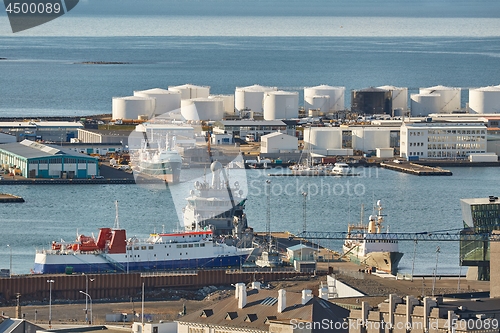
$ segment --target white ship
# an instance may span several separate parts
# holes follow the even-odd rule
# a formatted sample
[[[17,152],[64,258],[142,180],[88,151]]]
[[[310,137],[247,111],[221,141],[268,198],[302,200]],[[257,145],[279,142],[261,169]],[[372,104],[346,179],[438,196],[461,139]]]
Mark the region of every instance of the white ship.
[[[214,231],[215,236],[224,236],[226,244],[232,244],[245,247],[251,247],[253,236],[252,230],[248,227],[246,214],[244,212],[246,199],[244,192],[237,180],[231,185],[228,180],[227,169],[223,168],[220,162],[216,161],[211,164],[212,177],[211,182],[204,180],[194,182],[194,190],[190,190],[190,195],[186,198],[187,204],[183,209],[184,226],[187,231],[193,231],[208,228]]]
[[[379,199],[376,207],[378,211],[377,216],[370,216],[368,225],[362,224],[348,226],[348,233],[345,241],[343,247],[344,256],[350,259],[350,261],[370,268],[374,267],[378,270],[396,275],[397,271],[398,265],[403,255],[399,250],[398,241],[395,234],[387,233],[382,233],[383,223],[382,207]]]
[[[158,144],[158,148],[154,149],[149,148],[149,144],[147,140],[142,144],[141,149],[133,155],[131,163],[135,165],[134,170],[141,174],[158,177],[169,183],[178,183],[180,179],[180,174],[182,166],[182,158],[175,148],[175,136],[170,141],[167,135],[164,148],[159,141]]]
[[[127,239],[125,230],[121,229],[101,228],[97,239],[88,236],[80,235],[75,243],[67,243],[53,242],[51,249],[37,251],[35,258],[33,273],[38,274],[78,273],[130,272],[137,271],[148,271],[178,269],[189,269],[223,267],[239,267],[244,262],[254,249],[250,248],[239,248],[215,242],[212,230],[187,232],[151,234],[149,238],[142,240],[135,238]]]
[[[352,168],[346,163],[340,162],[338,162],[334,164],[334,166],[331,171],[331,174],[338,176],[358,176],[359,174],[354,172]]]

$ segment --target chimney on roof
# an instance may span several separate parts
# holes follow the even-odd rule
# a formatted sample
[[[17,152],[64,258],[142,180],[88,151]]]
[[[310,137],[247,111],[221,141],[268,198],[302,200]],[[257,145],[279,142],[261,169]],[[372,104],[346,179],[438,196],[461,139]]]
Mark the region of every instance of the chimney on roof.
[[[262,289],[261,288],[261,283],[257,281],[253,281],[255,282],[252,282],[251,287],[251,289],[258,290]]]
[[[325,287],[321,286],[318,291],[319,298],[326,300],[328,300],[328,287]]]
[[[239,292],[240,294],[239,289],[241,288],[245,288],[245,285],[242,283],[239,283],[235,284],[235,299],[238,299],[239,297]]]
[[[285,310],[286,306],[286,290],[282,289],[281,288],[278,292],[278,307],[277,311],[278,313],[282,313]]]
[[[238,298],[238,307],[239,309],[243,309],[246,305],[247,301],[247,295],[246,286],[242,283],[238,289],[239,293]]]
[[[310,300],[313,298],[312,290],[309,290],[305,289],[307,290],[302,290],[302,305],[304,305]]]

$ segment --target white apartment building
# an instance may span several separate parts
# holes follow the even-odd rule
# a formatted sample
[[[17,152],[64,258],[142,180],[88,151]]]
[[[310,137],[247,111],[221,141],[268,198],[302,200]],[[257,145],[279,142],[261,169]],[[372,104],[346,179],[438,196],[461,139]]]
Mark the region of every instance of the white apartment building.
[[[400,156],[406,158],[409,156],[418,156],[419,158],[440,159],[462,159],[467,157],[471,154],[482,153],[486,153],[486,141],[487,129],[485,125],[475,124],[447,123],[426,123],[404,123],[401,127],[401,137]]]

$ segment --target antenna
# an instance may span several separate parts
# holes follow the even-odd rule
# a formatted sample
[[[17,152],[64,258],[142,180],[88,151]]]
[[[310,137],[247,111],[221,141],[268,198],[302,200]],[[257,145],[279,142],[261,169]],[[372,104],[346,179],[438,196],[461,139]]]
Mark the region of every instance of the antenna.
[[[115,216],[114,229],[120,229],[119,222],[118,205],[118,200],[116,200],[115,203],[115,209],[116,211]]]

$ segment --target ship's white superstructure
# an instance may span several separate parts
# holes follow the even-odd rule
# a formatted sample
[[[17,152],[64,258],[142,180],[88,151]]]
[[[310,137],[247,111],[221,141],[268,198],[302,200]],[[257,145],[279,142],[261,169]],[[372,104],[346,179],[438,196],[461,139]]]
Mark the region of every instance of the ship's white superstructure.
[[[344,253],[343,256],[348,258],[353,262],[370,268],[374,267],[379,270],[387,272],[392,274],[396,274],[398,265],[403,255],[399,250],[398,240],[395,234],[387,233],[382,233],[383,223],[382,206],[379,199],[376,207],[378,211],[377,216],[370,216],[368,225],[362,224],[348,226],[348,234],[344,243],[343,248]]]

